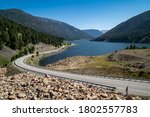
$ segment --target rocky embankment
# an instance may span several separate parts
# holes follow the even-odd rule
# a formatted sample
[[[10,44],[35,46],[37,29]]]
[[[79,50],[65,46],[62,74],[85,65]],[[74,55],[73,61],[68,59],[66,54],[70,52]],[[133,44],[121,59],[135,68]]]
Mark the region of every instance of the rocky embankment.
[[[12,100],[56,100],[84,100],[82,99],[91,100],[117,100],[122,99],[120,100],[129,99],[140,99],[139,97],[133,96],[124,96],[123,94],[114,92],[107,92],[103,90],[100,88],[89,85],[84,84],[80,82],[77,82],[69,80],[53,77],[47,75],[43,76],[40,76],[36,74],[28,73],[24,73],[20,74],[8,77],[4,76],[4,73],[0,78],[0,98],[1,100],[5,99]]]

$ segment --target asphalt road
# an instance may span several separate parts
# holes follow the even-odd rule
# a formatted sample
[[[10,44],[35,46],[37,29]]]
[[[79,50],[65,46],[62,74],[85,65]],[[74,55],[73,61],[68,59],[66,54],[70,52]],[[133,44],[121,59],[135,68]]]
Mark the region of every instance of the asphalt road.
[[[61,77],[69,79],[76,80],[80,81],[87,82],[95,84],[105,85],[107,86],[116,87],[116,91],[117,91],[121,92],[125,94],[125,90],[128,85],[129,89],[129,94],[132,94],[146,96],[150,96],[150,82],[146,82],[130,80],[119,79],[115,78],[99,77],[83,75],[68,73],[56,71],[49,70],[47,69],[34,67],[29,65],[25,64],[25,60],[32,55],[26,55],[28,56],[21,57],[14,61],[14,64],[18,67],[26,70],[29,71],[45,74],[53,75],[54,76]],[[50,52],[56,52],[59,50],[54,50]],[[49,52],[43,52],[46,53],[51,53]]]

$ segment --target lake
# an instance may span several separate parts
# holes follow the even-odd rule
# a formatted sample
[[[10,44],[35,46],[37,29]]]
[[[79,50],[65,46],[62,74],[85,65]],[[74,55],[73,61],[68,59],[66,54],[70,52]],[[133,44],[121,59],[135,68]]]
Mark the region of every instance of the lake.
[[[68,57],[77,56],[97,56],[107,54],[113,52],[117,50],[121,50],[124,49],[132,43],[120,43],[104,42],[98,42],[86,40],[75,40],[77,41],[73,41],[71,42],[77,44],[77,46],[74,46],[70,47],[64,51],[60,53],[50,56],[44,57],[46,58],[41,59],[39,64],[42,66],[47,66],[45,65],[50,64],[66,58]],[[150,48],[150,44],[136,44],[136,46],[141,47],[146,47]]]

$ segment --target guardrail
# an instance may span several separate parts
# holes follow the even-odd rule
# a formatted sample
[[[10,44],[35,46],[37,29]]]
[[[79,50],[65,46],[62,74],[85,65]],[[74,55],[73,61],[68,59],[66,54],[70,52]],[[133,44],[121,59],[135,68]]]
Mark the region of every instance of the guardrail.
[[[116,89],[116,87],[114,87],[106,85],[96,83],[86,82],[88,81],[76,80],[62,77],[60,78],[67,79],[68,79],[72,81],[82,82],[83,84],[90,85],[97,87],[101,87],[100,88],[112,91],[115,91]],[[51,76],[54,76],[52,75],[48,74]]]
[[[84,81],[80,80],[76,80],[63,77],[58,76],[60,77],[53,75],[49,74],[47,75],[59,78],[68,79],[72,81],[76,81],[84,83],[88,85],[90,85],[102,88],[103,89],[110,90],[111,91],[115,91],[116,89],[116,87],[114,87],[102,84],[94,83]],[[21,69],[25,72],[29,72],[36,73],[40,75],[45,75],[45,73],[43,73],[39,72],[26,69],[21,67],[16,64],[15,65],[15,61],[14,64],[17,68]]]
[[[89,85],[89,84],[93,86],[100,87],[100,88],[112,91],[115,91],[116,89],[116,87],[114,87],[106,85],[99,84],[93,83],[82,81],[84,83],[88,85]],[[80,80],[80,82],[81,82],[81,81]]]

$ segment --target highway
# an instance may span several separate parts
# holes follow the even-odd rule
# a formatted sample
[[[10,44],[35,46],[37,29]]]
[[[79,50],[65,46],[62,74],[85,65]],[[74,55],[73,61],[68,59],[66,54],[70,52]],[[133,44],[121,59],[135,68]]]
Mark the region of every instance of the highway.
[[[26,64],[25,62],[28,57],[32,56],[32,54],[30,54],[17,59],[14,62],[15,65],[20,68],[25,70],[39,73],[51,75],[58,77],[66,78],[69,79],[76,80],[89,83],[96,84],[104,85],[108,86],[115,87],[117,92],[121,92],[125,94],[125,90],[128,85],[129,89],[129,94],[132,94],[146,96],[150,96],[150,82],[142,81],[138,81],[125,79],[113,78],[109,78],[101,76],[100,77],[84,75],[75,74],[63,72],[50,70],[44,68],[31,66]],[[51,53],[59,51],[57,50],[52,50],[52,51],[41,53],[39,54]]]

